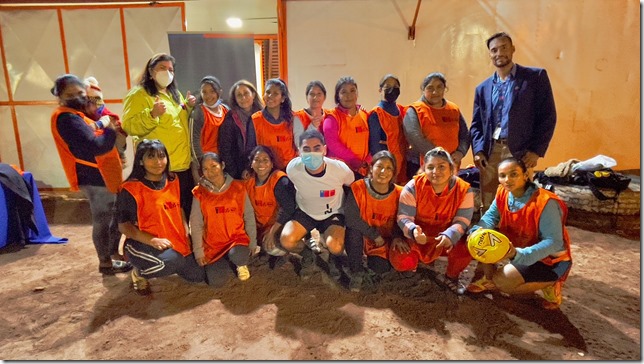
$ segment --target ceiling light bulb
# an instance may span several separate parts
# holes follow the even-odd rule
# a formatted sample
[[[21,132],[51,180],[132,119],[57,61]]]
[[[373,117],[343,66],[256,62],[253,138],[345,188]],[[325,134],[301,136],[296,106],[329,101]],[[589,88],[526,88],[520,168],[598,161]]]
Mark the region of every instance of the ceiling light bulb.
[[[242,20],[239,18],[235,17],[231,17],[227,19],[226,18],[226,22],[229,27],[234,28],[240,28],[242,25]]]

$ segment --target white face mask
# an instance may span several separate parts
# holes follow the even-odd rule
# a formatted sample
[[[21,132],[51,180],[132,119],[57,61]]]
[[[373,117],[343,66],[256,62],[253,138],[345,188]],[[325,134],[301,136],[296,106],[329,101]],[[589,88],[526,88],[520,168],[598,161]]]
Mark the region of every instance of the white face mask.
[[[153,78],[156,82],[157,84],[163,88],[164,88],[171,84],[173,80],[173,73],[170,73],[172,72],[165,70],[167,71],[158,71],[154,74]]]
[[[212,109],[216,107],[222,103],[221,99],[219,99],[213,104],[208,104],[204,101],[203,105],[209,108]]]

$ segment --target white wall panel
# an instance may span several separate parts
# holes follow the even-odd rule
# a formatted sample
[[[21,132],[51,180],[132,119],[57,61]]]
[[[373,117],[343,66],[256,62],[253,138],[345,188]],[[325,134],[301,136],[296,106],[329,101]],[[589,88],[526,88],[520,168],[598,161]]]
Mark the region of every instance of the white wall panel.
[[[182,31],[181,18],[181,9],[173,7],[171,8],[136,8],[124,9],[124,15],[126,27],[129,64],[132,86],[136,84],[136,79],[141,73],[147,61],[156,53],[169,53],[169,47],[167,31]]]
[[[416,26],[416,41],[407,40],[407,26],[411,25],[417,0],[320,0],[316,1],[287,1],[288,81],[295,109],[305,106],[304,89],[309,80],[320,79],[328,90],[325,107],[333,107],[334,86],[340,76],[351,74],[359,84],[359,103],[369,110],[379,101],[378,82],[385,73],[395,73],[401,80],[400,103],[407,104],[420,98],[419,84],[429,72],[440,71],[446,75],[449,89],[446,98],[458,104],[469,126],[471,122],[475,86],[494,73],[485,42],[491,34],[504,30],[512,35],[516,49],[513,60],[520,65],[546,68],[551,81],[558,115],[557,127],[545,158],[540,160],[537,169],[544,169],[571,158],[586,159],[598,154],[610,155],[618,161],[618,169],[640,168],[640,150],[640,8],[636,2],[609,0],[541,0],[527,1],[505,0],[422,0]],[[467,154],[465,163],[471,163],[471,153]]]
[[[39,182],[39,187],[52,187],[57,188],[69,186],[63,170],[58,153],[53,140],[50,125],[51,115],[56,105],[44,106],[16,106],[16,110],[23,154],[24,169],[30,171]]]
[[[119,9],[94,9],[90,10],[63,10],[62,15],[65,32],[67,53],[70,71],[82,78],[93,76],[97,79],[106,99],[121,99],[127,92],[123,44]]]
[[[14,101],[33,100],[51,100],[52,96],[49,90],[52,86],[56,77],[65,72],[59,26],[56,10],[44,10],[30,11],[14,11],[0,12],[0,21],[2,27],[5,52]]]
[[[18,155],[15,139],[14,129],[13,126],[10,107],[4,106],[0,106],[0,155],[2,162],[11,164],[20,165]]]

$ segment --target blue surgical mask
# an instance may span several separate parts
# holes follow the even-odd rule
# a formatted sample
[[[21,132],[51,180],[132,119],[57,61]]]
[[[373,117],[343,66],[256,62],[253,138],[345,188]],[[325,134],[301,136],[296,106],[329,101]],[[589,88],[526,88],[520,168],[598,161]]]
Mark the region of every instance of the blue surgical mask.
[[[324,156],[322,152],[302,152],[301,157],[302,161],[307,168],[312,171],[317,170],[323,164]]]
[[[220,105],[222,104],[222,103],[221,99],[219,99],[213,104],[207,104],[204,100],[204,106],[211,109],[215,108]]]

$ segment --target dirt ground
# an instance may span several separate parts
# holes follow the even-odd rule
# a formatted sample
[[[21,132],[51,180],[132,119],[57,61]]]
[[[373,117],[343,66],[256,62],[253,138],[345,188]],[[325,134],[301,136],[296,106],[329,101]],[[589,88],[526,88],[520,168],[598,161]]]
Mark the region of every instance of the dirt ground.
[[[51,225],[52,234],[69,238],[69,243],[58,245],[29,245],[22,250],[8,249],[0,252],[1,277],[0,358],[7,360],[149,360],[162,359],[233,360],[237,359],[312,360],[358,359],[365,360],[393,359],[400,360],[593,360],[641,360],[640,242],[612,235],[590,232],[570,227],[573,249],[574,267],[564,289],[564,302],[560,311],[543,311],[536,296],[509,299],[500,295],[466,296],[458,297],[434,283],[433,270],[443,271],[443,261],[409,279],[393,274],[372,291],[352,293],[329,280],[323,272],[306,281],[299,280],[290,262],[274,270],[258,262],[251,267],[252,278],[244,283],[234,279],[215,292],[204,284],[192,285],[175,276],[151,280],[153,295],[145,297],[134,294],[129,285],[129,274],[103,278],[99,273],[89,225]]]

